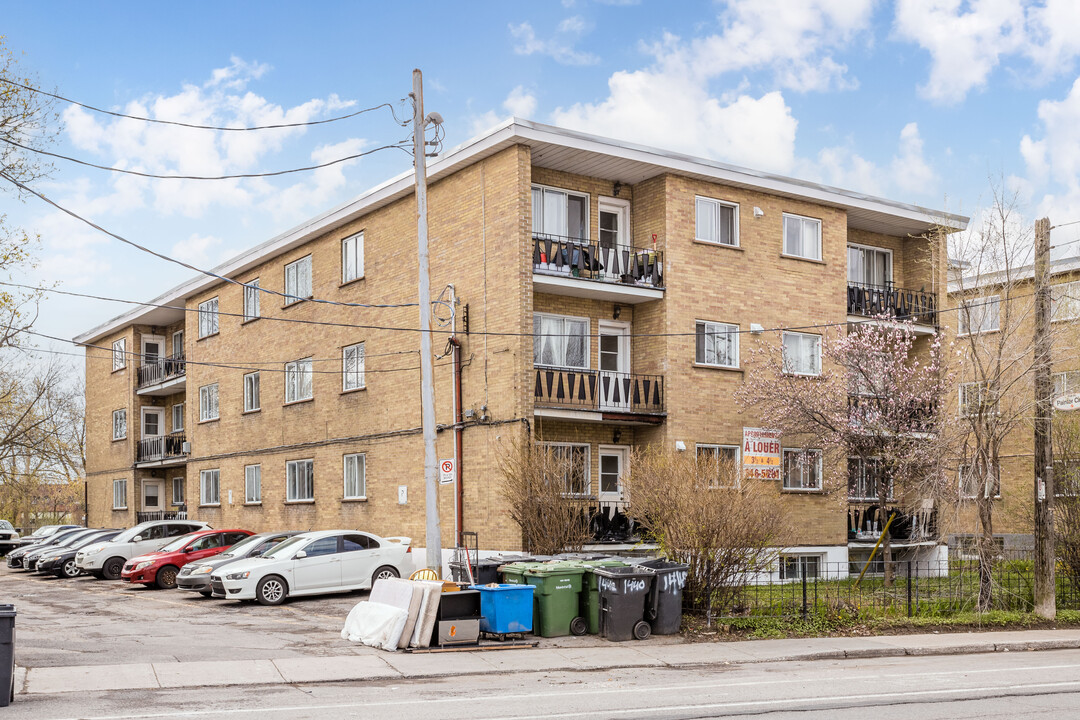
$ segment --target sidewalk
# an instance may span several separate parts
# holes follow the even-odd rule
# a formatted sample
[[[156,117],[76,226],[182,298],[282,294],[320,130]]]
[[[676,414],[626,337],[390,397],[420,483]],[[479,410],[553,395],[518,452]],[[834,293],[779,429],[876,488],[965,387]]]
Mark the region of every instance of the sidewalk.
[[[16,668],[16,692],[29,694],[238,685],[275,685],[513,673],[594,670],[639,667],[682,667],[851,658],[856,659],[926,655],[941,655],[1080,648],[1080,630],[1076,629],[889,636],[858,638],[821,638],[673,644],[619,643],[585,647],[554,647],[429,654],[391,653],[358,646],[356,654],[330,657],[293,657],[278,659]]]

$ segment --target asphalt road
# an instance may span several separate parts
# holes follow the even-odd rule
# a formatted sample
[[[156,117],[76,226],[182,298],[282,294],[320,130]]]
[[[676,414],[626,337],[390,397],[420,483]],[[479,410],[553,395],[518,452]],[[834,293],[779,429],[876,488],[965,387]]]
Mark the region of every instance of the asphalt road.
[[[243,687],[22,697],[2,714],[5,720],[205,719],[240,720],[253,717],[279,717],[294,720],[369,717],[391,720],[481,720],[504,718],[523,720],[557,720],[577,718],[698,718],[729,717],[858,720],[938,720],[964,718],[1072,718],[1080,715],[1080,650],[1063,650],[1024,653],[758,664],[684,670],[666,669],[476,676],[406,682],[333,684],[267,688]]]

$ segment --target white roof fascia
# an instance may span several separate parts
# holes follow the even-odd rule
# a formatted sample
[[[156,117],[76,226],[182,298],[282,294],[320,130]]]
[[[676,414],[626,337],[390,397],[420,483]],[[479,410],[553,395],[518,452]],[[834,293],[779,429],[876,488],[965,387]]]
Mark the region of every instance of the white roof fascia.
[[[1001,285],[1007,282],[1015,282],[1034,278],[1034,265],[1030,264],[1015,269],[1011,274],[1011,281],[1004,271],[997,271],[989,272],[981,276],[965,276],[958,280],[948,281],[948,293],[967,292],[981,288],[986,288]],[[1059,258],[1051,263],[1050,271],[1051,277],[1075,271],[1080,270],[1080,257]]]

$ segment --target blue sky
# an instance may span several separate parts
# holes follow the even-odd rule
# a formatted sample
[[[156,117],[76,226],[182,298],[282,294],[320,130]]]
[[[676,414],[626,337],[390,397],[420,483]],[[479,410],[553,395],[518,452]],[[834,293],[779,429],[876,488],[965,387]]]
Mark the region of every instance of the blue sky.
[[[1080,4],[1072,0],[741,0],[729,2],[535,1],[531,2],[321,3],[10,3],[4,9],[6,43],[45,87],[87,103],[135,114],[199,123],[243,124],[320,119],[406,97],[414,66],[424,70],[426,108],[442,113],[450,148],[511,114],[979,217],[991,200],[991,179],[1017,194],[1025,222],[1046,214],[1057,224],[1080,219],[1080,118]],[[389,149],[331,169],[274,179],[202,183],[135,179],[57,161],[56,173],[38,189],[111,230],[196,264],[210,266],[410,167],[409,155]],[[101,164],[164,173],[214,174],[262,172],[321,162],[407,137],[386,110],[304,131],[222,134],[120,121],[60,104],[65,124],[58,151]],[[22,204],[6,193],[0,205],[11,221],[43,236],[34,281],[57,283],[66,290],[148,300],[191,274],[120,244],[30,199]],[[125,306],[55,297],[44,304],[38,330],[68,338],[119,313]],[[1054,233],[1055,244],[1075,237],[1076,226]]]

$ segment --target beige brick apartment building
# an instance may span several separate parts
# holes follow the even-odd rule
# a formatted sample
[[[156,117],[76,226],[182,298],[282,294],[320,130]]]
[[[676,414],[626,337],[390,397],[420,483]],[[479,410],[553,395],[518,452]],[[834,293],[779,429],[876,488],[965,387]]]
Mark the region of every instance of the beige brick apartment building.
[[[623,505],[619,477],[630,449],[656,443],[703,455],[739,455],[744,429],[757,423],[734,407],[731,395],[743,380],[742,351],[754,330],[842,322],[885,303],[940,307],[945,294],[944,247],[927,233],[941,219],[961,228],[967,220],[895,202],[515,119],[445,154],[428,166],[432,288],[453,286],[461,360],[461,529],[477,532],[481,549],[514,549],[521,541],[500,500],[497,457],[501,445],[529,430],[581,463],[572,488],[603,508]],[[165,307],[135,309],[75,338],[86,347],[89,523],[129,525],[144,513],[181,511],[214,525],[259,529],[354,527],[424,541],[424,507],[416,307],[354,307],[288,299],[208,277],[197,277],[154,300]],[[215,270],[240,284],[303,297],[373,305],[406,303],[416,296],[415,193],[411,171],[248,251]],[[820,492],[821,474],[812,464],[792,463],[775,484],[801,520],[798,556],[843,561],[848,557],[847,505]],[[435,366],[439,458],[454,456],[454,366],[443,356]],[[802,372],[820,369],[818,330],[782,334]],[[439,485],[443,538],[455,538],[455,483]],[[450,333],[447,327],[432,343],[439,353]]]

